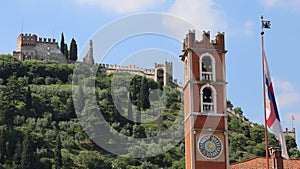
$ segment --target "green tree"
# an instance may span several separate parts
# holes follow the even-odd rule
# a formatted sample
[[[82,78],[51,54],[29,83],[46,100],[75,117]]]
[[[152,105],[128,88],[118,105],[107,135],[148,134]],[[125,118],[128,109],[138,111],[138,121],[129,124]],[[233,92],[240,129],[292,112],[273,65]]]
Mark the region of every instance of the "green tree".
[[[133,119],[132,108],[132,104],[129,98],[128,104],[127,117],[127,119],[132,121]]]
[[[232,110],[237,114],[241,116],[243,115],[243,111],[242,111],[241,107],[237,107]]]
[[[6,128],[5,126],[1,126],[0,129],[0,164],[4,164],[5,163],[6,155]]]
[[[67,59],[69,59],[69,55],[68,46],[67,44],[64,44],[64,54]]]
[[[227,100],[227,109],[228,107],[231,111],[233,109],[233,105],[230,100]]]
[[[65,44],[64,35],[62,32],[61,36],[60,49],[63,54],[65,54]]]
[[[22,146],[20,141],[18,141],[16,145],[15,152],[13,159],[14,160],[13,163],[15,169],[21,169],[21,162],[20,164],[21,160]]]
[[[135,77],[134,75],[134,79],[133,77],[130,83],[129,91],[130,97],[131,102],[136,106],[137,106],[138,98],[140,96],[138,96],[140,92],[140,81],[142,77],[137,75]]]
[[[78,92],[76,94],[75,100],[74,100],[76,104],[75,105],[77,109],[76,110],[80,113],[82,113],[83,109],[84,111],[85,103],[85,97],[84,93],[85,95],[82,85],[79,85]]]
[[[288,151],[290,158],[299,158],[300,157],[300,153],[298,149],[296,148],[292,148],[288,150]]]
[[[254,126],[256,127],[250,128],[250,134],[251,140],[255,141],[256,143],[257,144],[258,144],[262,142],[263,142],[265,134],[264,135],[264,130],[263,126]]]
[[[13,122],[15,115],[17,115],[19,111],[22,107],[24,104],[25,97],[25,92],[24,87],[20,84],[15,75],[14,75],[10,77],[9,77],[7,85],[6,85],[2,91],[2,96],[0,99],[0,125],[7,125],[8,129],[11,130],[13,126]]]
[[[296,148],[297,148],[297,146],[296,142],[294,138],[290,136],[287,136],[285,137],[287,149]]]
[[[73,100],[71,94],[67,100],[66,105],[66,111],[65,109],[67,116],[68,119],[76,118],[76,116]]]
[[[33,144],[31,137],[31,135],[29,131],[27,131],[25,137],[23,141],[22,147],[21,160],[21,169],[32,169],[33,167],[33,163],[34,159],[33,152],[32,144]]]
[[[300,156],[300,152],[297,148],[297,144],[295,139],[294,138],[290,136],[286,136],[285,138],[286,140],[286,144],[289,156],[291,157],[289,158],[299,158]]]
[[[78,57],[77,54],[77,49],[78,51],[77,46],[77,44],[74,38],[72,38],[70,46],[70,60],[76,61]]]
[[[66,43],[65,42],[64,34],[62,32],[61,36],[60,49],[61,51],[65,56],[67,60],[69,55],[68,52],[68,47]]]
[[[62,156],[61,151],[62,147],[59,133],[58,132],[56,139],[55,155],[54,160],[55,158],[55,169],[61,169],[62,167]]]
[[[27,111],[31,111],[32,107],[32,98],[31,94],[32,94],[30,87],[30,86],[27,87],[26,100],[26,109]]]
[[[149,90],[148,83],[146,77],[143,77],[140,88],[139,100],[141,105],[140,104],[141,108],[142,109],[144,110],[150,107],[149,94]]]
[[[139,100],[137,103],[136,119],[136,122],[139,123],[141,123],[141,103]]]

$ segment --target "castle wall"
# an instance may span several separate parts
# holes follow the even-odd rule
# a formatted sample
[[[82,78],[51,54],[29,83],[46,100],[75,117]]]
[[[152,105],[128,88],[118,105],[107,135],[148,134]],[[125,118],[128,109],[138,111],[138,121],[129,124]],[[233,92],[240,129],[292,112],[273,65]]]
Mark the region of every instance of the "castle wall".
[[[107,73],[109,74],[114,73],[118,71],[121,72],[125,72],[134,74],[142,76],[147,76],[145,77],[150,78],[154,80],[155,74],[154,70],[150,69],[145,69],[134,66],[136,65],[122,66],[117,66],[116,64],[112,65],[108,64],[100,64],[101,67],[105,68],[106,72]]]
[[[296,139],[296,135],[295,128],[293,128],[290,132],[290,129],[289,131],[287,127],[285,132],[284,130],[283,132],[284,136],[290,136],[295,139]]]
[[[33,34],[34,35],[28,34],[20,34],[17,39],[17,47],[16,51],[13,52],[13,56],[20,60],[29,60],[33,59],[40,60],[55,60],[61,63],[68,63],[68,61],[62,53],[59,48],[58,44],[55,39],[49,38],[45,38],[37,37],[37,35]]]
[[[172,62],[167,62],[167,61],[163,64],[161,64],[155,63],[154,72],[155,70],[155,75],[154,80],[157,81],[162,78],[163,78],[163,84],[164,86],[172,82],[173,82],[173,67]],[[162,74],[161,76],[159,71],[163,71],[163,76]]]

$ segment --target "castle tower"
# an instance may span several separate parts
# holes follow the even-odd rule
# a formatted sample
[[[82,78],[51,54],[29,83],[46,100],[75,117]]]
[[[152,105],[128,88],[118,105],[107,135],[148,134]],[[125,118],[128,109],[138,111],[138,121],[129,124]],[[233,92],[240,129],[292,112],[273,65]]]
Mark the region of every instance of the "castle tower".
[[[184,63],[184,85],[183,89],[184,95],[185,134],[185,145],[186,169],[205,169],[209,168],[216,169],[229,169],[227,121],[226,100],[226,83],[225,60],[225,56],[224,33],[218,33],[213,41],[210,40],[210,32],[203,32],[201,41],[196,41],[195,35],[195,31],[189,31],[183,43],[183,53],[180,57]]]
[[[173,67],[172,62],[167,62],[167,61],[163,64],[159,64],[155,63],[155,68],[154,66],[155,72],[155,76],[154,80],[157,82],[159,82],[164,86],[172,82],[173,80],[173,76],[172,71],[173,73]]]
[[[89,50],[85,57],[83,59],[84,62],[91,65],[94,65],[93,50],[93,42],[91,39],[89,45]]]
[[[284,130],[283,132],[284,136],[290,136],[295,139],[296,142],[296,135],[295,128],[292,128],[292,130],[289,130],[287,127],[285,132]]]
[[[55,60],[60,62],[61,63],[67,63],[67,60],[60,50],[58,44],[55,39],[38,37],[37,35],[33,34],[23,34],[23,33],[18,36],[17,41],[16,51],[13,51],[13,56],[22,61],[35,59],[36,60]]]

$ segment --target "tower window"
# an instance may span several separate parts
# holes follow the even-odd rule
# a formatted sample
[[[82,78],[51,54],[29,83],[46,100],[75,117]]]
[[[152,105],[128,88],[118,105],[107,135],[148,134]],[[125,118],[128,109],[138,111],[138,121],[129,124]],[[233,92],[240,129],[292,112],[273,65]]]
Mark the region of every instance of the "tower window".
[[[187,59],[185,62],[185,66],[184,64],[185,68],[185,83],[187,83],[189,77],[188,74],[188,68]]]
[[[213,86],[207,85],[203,87],[201,91],[201,112],[216,112],[216,101],[215,97],[216,93],[215,88],[214,90]]]
[[[164,74],[164,70],[162,69],[158,69],[157,72],[157,80],[160,86],[164,86],[164,77],[165,79]]]
[[[206,87],[203,91],[203,102],[206,103],[212,103],[212,94],[211,89],[207,88]]]
[[[213,56],[210,55],[210,54],[206,54],[200,57],[200,80],[211,81],[215,81],[215,62]]]

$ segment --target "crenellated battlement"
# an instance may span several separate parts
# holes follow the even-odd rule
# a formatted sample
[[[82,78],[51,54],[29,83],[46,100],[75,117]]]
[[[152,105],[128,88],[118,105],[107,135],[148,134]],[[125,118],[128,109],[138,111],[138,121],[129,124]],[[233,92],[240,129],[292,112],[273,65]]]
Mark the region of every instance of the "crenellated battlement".
[[[172,83],[179,89],[181,90],[182,88],[182,83],[177,81],[177,79],[174,79],[174,81],[172,75],[173,67],[172,69],[173,63],[171,62],[167,62],[167,61],[163,64],[161,64],[155,63],[154,66],[156,68],[152,69],[142,68],[138,67],[134,64],[126,66],[122,66],[115,64],[108,64],[100,63],[99,66],[103,68],[105,68],[106,73],[110,74],[111,73],[119,72],[123,72],[140,75],[141,76],[145,76],[154,80],[157,82],[159,81],[160,76],[163,76],[163,79],[165,79],[163,85],[168,85],[166,84]],[[159,74],[159,71],[157,70],[163,70],[164,73],[163,74]]]
[[[202,35],[202,39],[201,41],[197,41],[196,39],[195,30],[191,31],[190,29],[184,40],[183,45],[183,50],[197,48],[214,49],[221,52],[225,51],[224,36],[224,32],[220,33],[221,32],[218,32],[213,40],[211,40],[210,35],[210,31],[206,32],[207,31],[203,31]]]
[[[135,72],[140,72],[144,74],[152,75],[153,73],[153,77],[155,73],[154,69],[152,69],[140,68],[133,64],[134,65],[122,66],[114,64],[100,64],[100,66],[106,69],[117,71]]]
[[[56,40],[57,39],[51,38],[43,38],[39,37],[38,39],[38,43],[49,43],[50,44],[57,43]]]
[[[28,34],[23,34],[23,33],[19,35],[17,39],[17,48],[20,48],[22,46],[35,46],[37,42],[37,35],[33,34],[34,35]]]
[[[174,63],[166,61],[164,64],[161,64],[155,63],[155,68],[166,67],[167,65],[167,67],[171,66],[172,68],[173,64]]]
[[[43,60],[58,60],[63,63],[66,63],[67,61],[65,57],[59,48],[58,44],[54,38],[45,38],[39,37],[35,34],[29,34],[25,33],[25,34],[21,33],[18,37],[17,40],[17,44],[16,51],[13,52],[13,55],[20,60],[28,60],[32,59]]]
[[[37,35],[33,34],[29,34],[25,33],[24,35],[23,33],[19,35],[17,39],[17,49],[20,49],[22,45],[23,46],[36,46],[38,42],[39,43],[53,44],[57,44],[56,39],[52,38],[46,38],[38,37]]]

